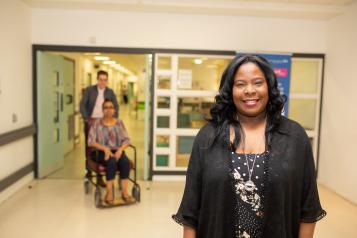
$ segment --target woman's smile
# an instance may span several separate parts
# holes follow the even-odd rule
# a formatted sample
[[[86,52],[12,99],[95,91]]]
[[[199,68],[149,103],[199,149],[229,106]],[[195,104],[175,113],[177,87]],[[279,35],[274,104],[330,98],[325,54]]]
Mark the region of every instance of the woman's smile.
[[[254,107],[259,103],[260,99],[244,99],[242,100],[245,105],[245,106],[250,107]]]

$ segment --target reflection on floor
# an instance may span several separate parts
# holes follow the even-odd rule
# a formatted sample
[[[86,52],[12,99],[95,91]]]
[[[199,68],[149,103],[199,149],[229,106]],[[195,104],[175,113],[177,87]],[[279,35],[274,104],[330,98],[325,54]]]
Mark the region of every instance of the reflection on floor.
[[[120,117],[124,122],[127,130],[131,139],[132,144],[137,148],[137,175],[139,179],[143,179],[144,153],[144,120],[142,114],[137,115],[134,110],[130,110],[130,106],[122,104],[120,107]],[[56,171],[47,177],[49,178],[58,179],[82,179],[85,173],[84,141],[84,137],[81,133],[81,143],[76,146],[75,150],[66,155],[64,161],[64,167]],[[128,148],[129,152],[128,156],[130,159],[134,159],[133,156],[130,156],[131,151]]]
[[[85,196],[82,181],[78,180],[60,180],[46,179],[32,182],[31,189],[25,187],[4,203],[0,205],[0,237],[7,238],[18,238],[22,237],[31,238],[65,238],[69,237],[82,238],[116,238],[120,237],[135,238],[177,238],[182,237],[182,228],[171,220],[171,216],[178,208],[182,195],[184,186],[183,182],[141,182],[142,192],[142,202],[131,206],[106,209],[98,209],[94,207],[93,193]],[[338,237],[349,238],[357,237],[355,230],[357,226],[357,206],[353,205],[320,185],[321,200],[329,215],[317,224],[315,238],[334,238]]]

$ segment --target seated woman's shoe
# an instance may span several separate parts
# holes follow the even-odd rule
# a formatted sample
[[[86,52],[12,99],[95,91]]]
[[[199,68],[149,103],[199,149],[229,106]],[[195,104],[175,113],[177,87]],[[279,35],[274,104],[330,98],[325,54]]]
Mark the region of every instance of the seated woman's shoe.
[[[128,202],[132,202],[133,200],[133,198],[129,195],[126,196],[122,195],[122,200],[127,203]]]
[[[104,201],[107,205],[113,205],[114,203],[114,198],[108,199],[108,197],[106,194]]]

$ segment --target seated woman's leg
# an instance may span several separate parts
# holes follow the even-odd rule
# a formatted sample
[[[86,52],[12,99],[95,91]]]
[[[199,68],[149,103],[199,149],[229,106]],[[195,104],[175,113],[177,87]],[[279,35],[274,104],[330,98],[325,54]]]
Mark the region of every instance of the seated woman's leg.
[[[116,160],[114,157],[110,157],[109,159],[105,161],[106,165],[106,188],[107,192],[106,196],[106,200],[109,201],[113,200],[114,196],[113,195],[113,184],[115,176],[116,170]]]
[[[113,197],[113,192],[112,188],[115,176],[117,164],[116,166],[116,159],[113,157],[111,157],[107,160],[104,159],[105,155],[104,152],[100,151],[99,154],[98,162],[105,165],[106,171],[106,190],[107,192],[105,200],[109,201],[113,200],[114,196]]]
[[[123,152],[122,156],[119,158],[118,163],[118,169],[120,173],[121,182],[122,192],[122,197],[124,198],[128,198],[129,196],[127,191],[128,183],[128,179],[130,172],[130,162],[125,153]]]

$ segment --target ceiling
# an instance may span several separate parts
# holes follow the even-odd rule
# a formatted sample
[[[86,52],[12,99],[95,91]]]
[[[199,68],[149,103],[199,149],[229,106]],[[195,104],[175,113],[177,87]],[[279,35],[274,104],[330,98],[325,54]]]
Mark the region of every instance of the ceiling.
[[[226,15],[250,16],[267,17],[274,17],[293,18],[326,20],[336,16],[344,12],[349,5],[357,0],[259,0],[255,1],[247,0],[22,0],[34,8],[74,9],[81,10],[99,10],[122,11],[157,12],[188,14],[203,14]]]
[[[101,56],[107,56],[112,60],[121,65],[135,74],[141,72],[145,69],[146,63],[146,55],[144,54],[113,54],[101,53]],[[91,60],[93,60],[93,56],[84,55],[83,53],[83,56]],[[100,61],[96,61],[96,63],[101,63]]]
[[[146,56],[148,55],[142,54],[128,54],[108,53],[104,53],[96,52],[98,53],[72,52],[51,52],[52,54],[61,55],[70,58],[75,59],[79,57],[82,57],[91,61],[95,64],[99,65],[101,68],[101,66],[104,61],[98,61],[93,58],[96,56],[106,56],[110,58],[109,60],[114,61],[118,64],[122,65],[124,67],[130,71],[135,74],[137,74],[141,72],[145,69],[146,63]]]

